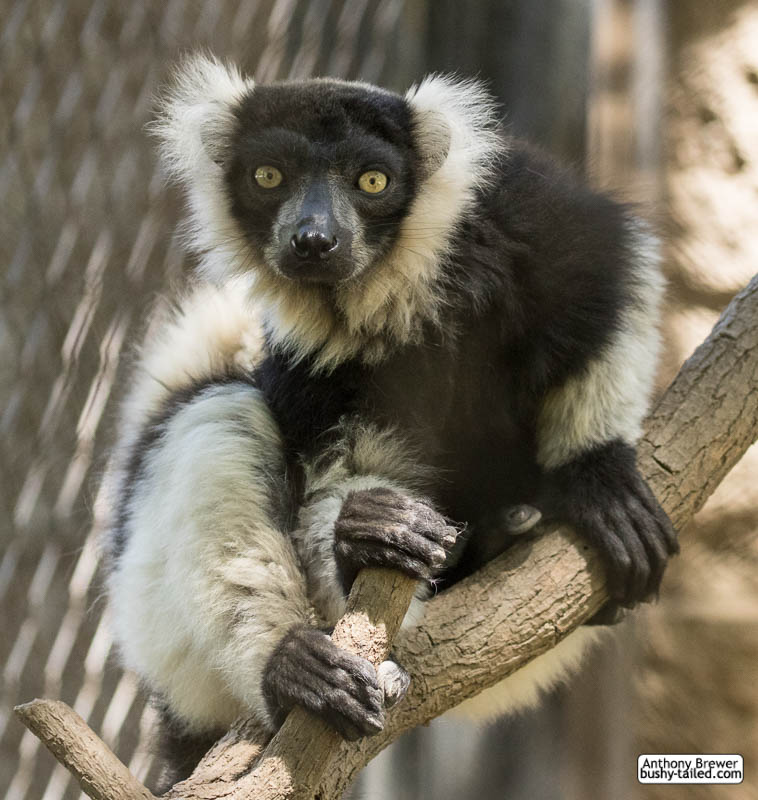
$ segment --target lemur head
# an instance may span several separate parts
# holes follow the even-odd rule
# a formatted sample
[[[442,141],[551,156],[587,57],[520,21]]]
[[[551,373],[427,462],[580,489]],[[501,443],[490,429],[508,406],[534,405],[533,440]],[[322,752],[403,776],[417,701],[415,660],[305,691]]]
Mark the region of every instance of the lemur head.
[[[244,95],[234,111],[235,121],[221,162],[229,206],[253,253],[255,263],[297,282],[331,284],[354,280],[388,254],[423,179],[445,160],[450,136],[443,117],[435,119],[440,142],[434,153],[434,163],[419,147],[414,135],[414,117],[409,103],[399,96],[370,86],[327,80],[259,86]]]
[[[381,357],[389,345],[411,340],[424,322],[437,319],[442,301],[439,285],[442,259],[450,246],[456,226],[488,174],[489,163],[503,150],[503,139],[495,130],[491,101],[478,84],[433,75],[403,96],[363,83],[323,79],[258,86],[234,69],[202,56],[185,61],[153,127],[160,136],[165,165],[188,189],[191,214],[191,244],[201,255],[201,272],[217,281],[245,272],[253,277],[256,297],[265,300],[272,339],[298,355],[315,354],[327,366],[357,354],[369,361]]]

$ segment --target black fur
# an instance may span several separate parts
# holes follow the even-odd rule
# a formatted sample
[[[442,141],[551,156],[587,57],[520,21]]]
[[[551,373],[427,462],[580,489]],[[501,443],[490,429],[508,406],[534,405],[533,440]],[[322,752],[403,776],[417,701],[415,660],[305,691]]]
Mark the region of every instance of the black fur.
[[[231,210],[260,263],[279,273],[328,284],[351,273],[355,266],[350,245],[354,232],[334,221],[335,205],[349,203],[361,218],[361,231],[373,263],[389,250],[416,191],[421,159],[413,141],[411,109],[406,101],[395,94],[337,82],[315,80],[302,83],[284,83],[258,87],[245,97],[236,111],[238,123],[224,165]],[[328,260],[302,270],[302,263],[291,254],[288,242],[300,223],[313,219],[311,193],[319,185],[320,210],[330,218],[329,231],[341,244]],[[367,195],[358,188],[358,176],[370,169],[379,169],[389,177],[388,187],[378,195]],[[279,187],[261,190],[249,176],[261,165],[275,165],[284,177]],[[310,193],[302,210],[303,220],[296,217],[276,223],[282,204],[306,188]],[[264,249],[274,242],[281,244],[280,256],[272,264]]]
[[[162,769],[156,780],[153,790],[157,796],[166,792],[177,783],[189,777],[201,759],[227,731],[221,729],[199,733],[189,733],[185,725],[173,715],[166,704],[158,701],[157,705],[159,724],[154,741],[155,754]]]
[[[350,362],[339,366],[330,374],[314,373],[311,359],[297,361],[287,354],[275,351],[265,358],[256,371],[255,380],[263,393],[267,404],[278,421],[288,453],[293,459],[312,457],[329,443],[329,435],[344,414],[358,410],[361,388],[370,377],[369,373],[361,364]]]

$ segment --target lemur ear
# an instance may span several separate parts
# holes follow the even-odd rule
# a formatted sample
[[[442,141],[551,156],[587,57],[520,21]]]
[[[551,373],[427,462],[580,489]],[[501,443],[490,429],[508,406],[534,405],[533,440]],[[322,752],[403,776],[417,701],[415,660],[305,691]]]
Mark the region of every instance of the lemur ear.
[[[421,158],[420,177],[423,182],[437,171],[445,161],[449,153],[451,141],[451,129],[443,114],[436,110],[428,109],[417,111],[415,115],[415,137]]]
[[[164,165],[169,173],[182,182],[190,181],[205,169],[213,169],[213,164],[223,164],[235,121],[233,109],[246,93],[253,89],[253,81],[244,78],[235,67],[223,64],[210,56],[196,55],[184,60],[178,67],[173,84],[158,102],[158,116],[148,127],[161,141],[160,152]]]
[[[222,166],[226,160],[230,142],[230,126],[227,117],[227,109],[223,106],[219,106],[214,113],[209,113],[206,119],[201,122],[199,130],[200,138],[203,148],[208,157],[217,165]]]
[[[476,185],[487,179],[490,162],[507,149],[507,142],[498,129],[498,112],[492,97],[480,82],[441,75],[430,75],[404,95],[412,110],[416,138],[422,157],[422,179],[427,180],[434,176],[449,185]]]

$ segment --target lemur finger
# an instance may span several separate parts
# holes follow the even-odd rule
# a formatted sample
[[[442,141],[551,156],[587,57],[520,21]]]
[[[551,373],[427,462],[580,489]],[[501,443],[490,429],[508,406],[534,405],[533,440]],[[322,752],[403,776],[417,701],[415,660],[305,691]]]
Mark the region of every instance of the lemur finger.
[[[420,535],[405,529],[385,529],[380,532],[364,530],[352,530],[347,534],[343,533],[336,546],[339,556],[351,558],[357,563],[366,564],[363,559],[370,557],[378,551],[393,550],[414,560],[420,561],[430,568],[438,568],[443,566],[447,557],[446,551],[440,546]]]
[[[585,514],[581,520],[576,523],[578,530],[599,550],[604,562],[608,579],[608,591],[612,598],[623,601],[627,593],[627,578],[631,565],[631,558],[626,548],[619,537],[603,520],[598,514]]]
[[[671,521],[648,485],[641,476],[638,476],[637,487],[637,496],[642,503],[651,515],[654,516],[659,526],[669,554],[674,554],[679,552],[679,544],[676,532]]]
[[[338,558],[343,559],[357,567],[368,567],[373,566],[397,569],[413,578],[424,580],[429,580],[432,576],[433,570],[432,565],[397,549],[374,543],[363,543],[358,547],[354,547],[340,541],[335,548]]]
[[[459,532],[441,515],[429,507],[422,507],[414,516],[411,527],[414,532],[425,537],[448,550],[454,545]]]
[[[666,544],[668,553],[674,555],[680,552],[680,547],[677,533],[670,519],[664,510],[658,505],[656,505],[655,513],[655,517]]]
[[[353,520],[369,519],[376,520],[407,520],[413,503],[413,499],[396,491],[381,487],[375,487],[370,489],[350,491],[342,504],[341,516]]]
[[[668,557],[665,541],[662,536],[658,521],[636,497],[631,497],[628,502],[628,507],[633,525],[648,554],[650,569],[649,577],[645,591],[645,596],[652,594],[657,590],[664,573]]]
[[[645,547],[625,510],[617,509],[615,513],[608,514],[608,523],[625,547],[629,556],[629,566],[626,577],[626,589],[623,600],[628,603],[636,603],[644,597],[650,574],[649,556]]]
[[[343,691],[326,685],[311,687],[304,687],[297,699],[298,703],[324,720],[333,727],[346,739],[353,741],[364,736],[371,735],[381,731],[384,725],[384,714],[381,705],[377,708],[367,708]]]
[[[345,691],[363,704],[372,707],[381,707],[382,690],[374,669],[370,663],[354,655],[342,650],[332,643],[332,648],[339,651],[344,657],[325,659],[307,653],[301,665],[301,680],[307,685],[325,685]]]
[[[418,558],[433,566],[440,566],[445,562],[446,554],[444,548],[404,524],[361,523],[342,526],[339,531],[335,528],[336,535],[343,539],[354,542],[357,546],[361,546],[365,543],[371,543],[399,549],[414,557]]]

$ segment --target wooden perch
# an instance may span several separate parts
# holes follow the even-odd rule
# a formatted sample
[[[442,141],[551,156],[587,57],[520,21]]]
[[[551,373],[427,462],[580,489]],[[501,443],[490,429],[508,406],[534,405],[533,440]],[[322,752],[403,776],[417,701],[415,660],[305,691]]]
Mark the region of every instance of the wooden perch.
[[[402,632],[393,646],[399,662],[413,675],[407,698],[390,713],[382,733],[353,744],[342,741],[319,721],[300,710],[294,711],[261,756],[265,740],[252,722],[240,722],[206,756],[190,778],[171,789],[170,800],[244,800],[337,799],[362,767],[405,730],[426,722],[505,677],[551,647],[600,608],[606,599],[603,570],[596,555],[569,530],[563,529],[532,542],[519,544],[473,576],[430,601],[423,624],[408,633]],[[687,523],[758,436],[758,275],[731,303],[708,338],[688,360],[649,418],[639,448],[639,467],[679,530]],[[17,708],[23,720],[77,777],[91,798],[151,798],[135,780],[124,782],[125,768],[104,745],[93,752],[92,733],[81,720],[70,728],[59,703],[39,701]],[[335,630],[335,641],[377,663],[387,652],[412,594],[409,581],[389,571],[362,571],[351,593],[348,612]],[[53,724],[42,726],[37,719],[52,705],[59,713]],[[91,779],[95,769],[85,770],[90,754],[105,784],[111,771],[111,787]]]

